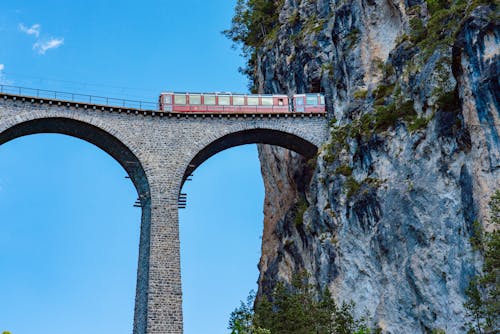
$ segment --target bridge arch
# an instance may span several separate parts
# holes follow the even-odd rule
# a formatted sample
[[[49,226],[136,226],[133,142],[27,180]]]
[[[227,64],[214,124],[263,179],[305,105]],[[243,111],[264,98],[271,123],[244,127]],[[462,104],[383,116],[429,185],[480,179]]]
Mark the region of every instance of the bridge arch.
[[[149,269],[149,251],[148,247],[150,235],[151,203],[149,182],[143,164],[129,146],[112,133],[112,129],[103,129],[106,127],[93,124],[85,120],[57,116],[55,117],[36,117],[21,120],[17,123],[9,122],[0,123],[0,146],[12,140],[29,135],[47,133],[62,134],[81,139],[98,147],[115,159],[125,170],[135,187],[142,207],[139,258],[139,264],[137,273],[136,302],[134,320],[134,327],[138,324],[145,324],[147,312],[143,309],[147,304],[147,288]]]
[[[214,155],[224,150],[237,146],[248,144],[267,144],[275,146],[279,146],[293,151],[302,155],[307,159],[314,157],[318,150],[318,146],[303,137],[296,134],[275,129],[265,128],[252,128],[228,133],[216,139],[205,145],[202,149],[198,151],[190,161],[185,170],[182,181],[182,185],[190,174],[204,162]]]
[[[149,186],[146,174],[137,156],[133,153],[131,149],[115,136],[98,126],[87,122],[70,118],[58,117],[45,117],[43,118],[37,118],[17,123],[5,129],[0,129],[0,145],[17,138],[33,134],[48,133],[55,133],[62,134],[78,138],[88,142],[100,148],[114,158],[126,171],[130,177],[138,193],[140,198],[147,198],[149,194]]]

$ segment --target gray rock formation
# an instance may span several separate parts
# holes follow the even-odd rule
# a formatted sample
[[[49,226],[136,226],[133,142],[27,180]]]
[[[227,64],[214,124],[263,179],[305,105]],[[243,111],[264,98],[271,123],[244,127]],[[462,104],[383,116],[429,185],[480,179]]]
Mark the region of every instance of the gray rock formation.
[[[481,267],[481,257],[470,246],[473,221],[479,220],[488,230],[488,200],[495,189],[500,189],[500,34],[497,4],[485,2],[441,4],[419,0],[356,0],[336,1],[285,0],[280,12],[278,29],[257,52],[254,80],[259,90],[266,93],[325,92],[331,123],[331,141],[323,147],[315,164],[283,149],[264,146],[259,147],[266,193],[262,257],[260,263],[259,293],[269,293],[277,281],[289,281],[294,272],[305,269],[311,273],[311,282],[320,289],[328,286],[338,300],[355,301],[357,314],[371,313],[374,322],[387,333],[428,333],[439,327],[449,333],[465,333],[464,291],[470,279]]]

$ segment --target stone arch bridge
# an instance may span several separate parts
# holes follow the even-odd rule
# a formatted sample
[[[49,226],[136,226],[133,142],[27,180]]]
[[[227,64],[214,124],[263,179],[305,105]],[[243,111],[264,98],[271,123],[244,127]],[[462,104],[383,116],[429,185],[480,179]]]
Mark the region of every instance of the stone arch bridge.
[[[117,160],[129,175],[138,192],[142,211],[134,322],[134,334],[181,334],[183,330],[178,213],[179,194],[186,177],[209,157],[225,149],[239,145],[257,143],[276,145],[293,150],[307,157],[313,157],[327,136],[327,121],[324,115],[284,114],[257,114],[251,115],[221,114],[163,114],[150,110],[121,108],[104,105],[25,96],[18,94],[0,93],[0,145],[6,142],[22,136],[39,133],[61,133],[79,138],[98,146]]]

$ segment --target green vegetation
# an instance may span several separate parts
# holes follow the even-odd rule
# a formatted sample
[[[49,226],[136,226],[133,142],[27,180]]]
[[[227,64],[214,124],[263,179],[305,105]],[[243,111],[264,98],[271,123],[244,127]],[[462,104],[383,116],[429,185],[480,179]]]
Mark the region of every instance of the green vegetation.
[[[252,309],[252,302],[255,296],[251,293],[246,304],[242,303],[231,315],[229,325],[232,334],[329,334],[333,333],[340,334],[357,334],[380,333],[380,329],[369,329],[367,318],[357,319],[353,316],[354,303],[344,303],[337,305],[327,288],[319,297],[314,294],[314,287],[308,283],[308,275],[303,272],[294,276],[289,287],[279,282],[270,297],[262,296],[257,298]]]
[[[500,233],[500,190],[497,190],[490,200],[491,217],[490,222],[493,228],[493,232],[483,232],[480,223],[475,223],[473,234],[471,241],[473,248],[478,250],[483,254],[484,258],[483,270],[481,275],[477,275],[471,280],[468,288],[466,291],[467,301],[464,305],[471,320],[468,324],[469,329],[468,334],[492,333],[495,332],[495,326],[500,320]]]
[[[288,19],[288,23],[291,25],[297,25],[300,21],[300,14],[298,10],[296,9],[290,16]]]
[[[333,74],[334,70],[333,65],[332,63],[324,63],[321,68],[324,73],[328,73],[328,76],[331,78],[333,78]]]
[[[254,48],[261,47],[266,38],[268,33],[272,31],[278,24],[279,9],[280,9],[284,1],[264,0],[238,0],[235,9],[235,14],[232,20],[231,28],[222,33],[234,42],[243,46],[244,50],[252,52]]]
[[[482,4],[495,6],[493,0],[436,0],[426,0],[430,16],[427,20],[421,17],[422,8],[418,5],[410,8],[408,12],[412,17],[409,22],[410,28],[408,35],[402,36],[399,42],[407,40],[419,49],[416,55],[407,65],[407,70],[411,73],[416,73],[437,49],[448,50],[454,43],[463,23],[472,10]],[[382,132],[394,127],[400,122],[404,122],[411,133],[426,127],[433,116],[426,117],[418,114],[414,108],[413,101],[402,99],[400,84],[396,83],[394,78],[395,70],[391,63],[376,60],[375,65],[380,70],[383,77],[382,83],[371,92],[358,91],[354,94],[354,98],[363,99],[372,96],[374,111],[371,116],[362,116],[365,120],[353,121],[353,127],[361,127],[356,133],[367,137],[376,132]],[[436,62],[435,70],[438,77],[438,88],[432,93],[435,100],[434,107],[445,112],[460,112],[461,103],[456,89],[446,90],[442,88],[450,76],[449,67],[451,63],[451,52],[446,52],[444,56]],[[458,119],[457,126],[461,124]]]
[[[365,89],[360,89],[362,90],[358,90],[353,93],[353,97],[357,99],[365,99],[367,97],[368,91]]]
[[[460,102],[458,94],[455,90],[449,91],[444,91],[440,89],[436,89],[435,93],[437,98],[436,102],[435,103],[436,107],[444,111],[453,112],[457,112],[455,111],[460,110]]]
[[[426,37],[427,33],[426,29],[422,20],[418,18],[412,18],[409,22],[409,23],[411,30],[409,36],[409,40],[413,43],[417,43],[421,41]]]
[[[417,116],[412,119],[411,123],[408,124],[408,129],[410,132],[414,132],[421,129],[425,129],[427,126],[430,120],[430,118],[423,117],[419,117]]]
[[[352,173],[353,169],[350,166],[346,165],[340,165],[335,171],[336,174],[340,174],[345,176],[347,177],[352,175]]]
[[[1,334],[11,334],[11,332],[7,331],[5,331]]]
[[[354,28],[346,35],[345,40],[346,38],[346,44],[349,48],[351,47],[359,40],[360,30],[356,28]]]
[[[352,176],[347,179],[345,184],[346,192],[346,196],[348,200],[354,196],[358,194],[366,194],[372,188],[378,188],[382,183],[382,181],[378,179],[370,177],[365,178],[360,182],[356,181]]]
[[[395,74],[395,70],[393,65],[389,62],[384,63],[383,61],[378,58],[377,57],[374,61],[374,63],[377,68],[383,75],[386,78],[390,76]]]
[[[382,85],[372,93],[375,98],[380,97],[374,102],[381,105],[375,105],[375,112],[365,114],[351,121],[351,123],[340,126],[330,122],[331,132],[331,140],[324,148],[323,160],[331,165],[343,150],[349,149],[349,139],[368,140],[375,134],[380,133],[396,126],[400,122],[405,122],[409,131],[413,132],[427,127],[430,118],[420,117],[414,108],[413,100],[403,101],[398,92],[399,88],[397,85]],[[398,99],[392,101],[388,104],[385,99],[393,94],[397,95]],[[340,170],[337,173],[347,176],[348,172]]]
[[[347,198],[349,199],[359,191],[361,187],[361,184],[354,179],[352,176],[348,178],[347,179],[345,183],[346,193]]]
[[[255,91],[253,80],[253,71],[256,59],[256,52],[270,36],[277,36],[277,32],[279,20],[279,11],[283,4],[284,0],[274,1],[276,0],[238,0],[236,6],[230,29],[223,31],[223,34],[230,39],[237,45],[242,46],[243,55],[247,60],[247,67],[240,71],[247,75],[251,82],[251,89]]]
[[[396,107],[395,103],[391,103],[383,106],[377,106],[375,110],[375,129],[380,131],[384,131],[395,125],[399,119],[400,115]]]
[[[433,329],[431,333],[432,334],[446,334],[446,333],[443,329],[437,328],[435,329]]]
[[[472,225],[471,237],[470,237],[469,241],[472,246],[474,250],[478,251],[482,250],[483,243],[484,241],[483,228],[481,223],[477,220],[475,220]]]
[[[304,198],[301,198],[297,204],[296,207],[296,214],[294,220],[295,226],[297,226],[297,227],[303,224],[303,218],[304,214],[308,208],[309,206],[307,202]]]
[[[334,153],[333,154],[333,149],[331,144],[329,144],[325,146],[326,153],[325,154],[323,157],[323,159],[326,163],[331,164],[335,161],[336,157]]]
[[[399,120],[403,120],[409,123],[414,123],[418,116],[413,106],[413,101],[408,101],[397,105],[395,101],[387,105],[381,106],[376,107],[375,116],[375,129],[379,131],[384,131],[390,128],[395,126]]]
[[[395,86],[395,84],[389,84],[387,85],[380,85],[373,91],[373,95],[376,101],[383,99],[391,95],[391,94],[394,90]]]
[[[325,23],[326,23],[326,19],[318,19],[316,15],[315,15],[313,16],[312,16],[306,20],[302,29],[302,34],[317,33],[318,33],[322,30]],[[298,22],[294,23],[297,24]]]
[[[231,329],[231,334],[272,334],[269,330],[254,326],[254,316],[253,305],[255,298],[255,294],[252,290],[247,298],[247,303],[241,302],[240,306],[233,311],[230,316],[229,324],[228,329]]]
[[[411,30],[408,37],[413,44],[417,45],[421,52],[421,58],[424,62],[433,54],[435,50],[446,48],[452,46],[463,24],[473,10],[480,5],[495,5],[495,0],[474,0],[470,1],[464,0],[426,0],[428,11],[431,18],[426,22],[416,16],[409,21]],[[421,7],[415,6],[416,10],[411,12],[417,16]]]
[[[339,154],[342,150],[342,149],[347,148],[348,144],[347,140],[351,134],[351,125],[349,124],[342,126],[336,126],[331,123],[330,125],[332,129],[331,132],[331,141],[324,147],[324,151],[326,152],[323,156],[323,160],[329,164],[333,163],[336,159]]]
[[[307,166],[311,169],[316,169],[317,165],[318,157],[318,153],[316,153],[313,157],[308,160],[307,161]]]

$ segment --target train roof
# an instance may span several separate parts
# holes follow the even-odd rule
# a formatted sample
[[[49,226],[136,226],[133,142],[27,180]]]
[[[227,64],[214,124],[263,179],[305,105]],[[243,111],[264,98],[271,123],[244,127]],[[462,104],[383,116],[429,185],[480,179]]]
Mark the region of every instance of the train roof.
[[[160,93],[161,94],[199,94],[206,95],[210,94],[225,95],[241,95],[248,96],[252,95],[261,96],[289,96],[286,94],[252,94],[248,93],[226,92],[186,92],[174,91],[176,92],[169,91],[165,91]],[[297,96],[316,95],[325,95],[322,93],[301,93],[299,94],[292,94],[292,96]]]
[[[325,95],[321,93],[302,93],[300,94],[293,94],[293,96],[306,96],[317,95],[315,96],[320,95]]]
[[[265,96],[263,97],[279,96],[288,97],[288,95],[284,94],[250,94],[244,93],[224,92],[174,92],[168,91],[170,92],[162,92],[160,93],[161,95],[166,94],[186,94],[207,95],[228,95],[249,96]]]

